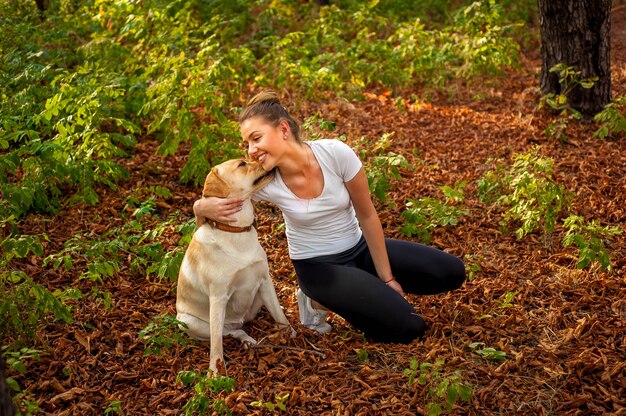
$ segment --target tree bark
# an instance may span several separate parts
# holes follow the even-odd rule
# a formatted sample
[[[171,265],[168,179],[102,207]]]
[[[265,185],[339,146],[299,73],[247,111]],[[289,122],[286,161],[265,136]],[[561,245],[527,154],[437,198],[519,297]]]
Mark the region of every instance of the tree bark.
[[[555,65],[561,63],[581,71],[581,79],[598,77],[598,80],[591,89],[585,89],[579,86],[573,89],[568,97],[568,104],[586,116],[592,116],[600,112],[611,99],[610,46],[610,22],[611,0],[538,0],[541,32],[541,50],[542,62],[540,86],[543,93],[561,93],[558,74],[548,72]]]
[[[0,415],[13,416],[15,413],[15,408],[7,386],[4,374],[5,368],[5,362],[0,355]]]

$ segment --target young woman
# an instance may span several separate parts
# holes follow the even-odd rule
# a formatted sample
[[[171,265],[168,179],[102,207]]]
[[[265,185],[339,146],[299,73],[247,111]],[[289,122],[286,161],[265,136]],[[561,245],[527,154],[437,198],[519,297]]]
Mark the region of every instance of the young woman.
[[[275,179],[254,195],[253,199],[270,201],[281,209],[285,221],[289,252],[299,286],[297,294],[301,323],[324,334],[332,329],[325,319],[329,310],[341,316],[373,341],[408,343],[424,334],[427,325],[404,297],[405,292],[417,294],[432,294],[446,292],[460,287],[465,279],[465,269],[462,260],[445,252],[416,243],[385,238],[381,224],[370,196],[367,179],[360,160],[350,147],[340,141],[328,139],[304,142],[300,139],[298,123],[290,116],[274,92],[262,92],[250,100],[239,119],[241,133],[251,159],[259,161],[265,170],[276,170]],[[240,209],[242,201],[234,199],[204,198],[193,203],[198,225],[206,218],[225,223],[234,220],[228,216]]]

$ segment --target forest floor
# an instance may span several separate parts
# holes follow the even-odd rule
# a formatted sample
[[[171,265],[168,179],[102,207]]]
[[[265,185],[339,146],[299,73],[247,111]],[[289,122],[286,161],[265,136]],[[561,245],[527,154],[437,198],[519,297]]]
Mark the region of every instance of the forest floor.
[[[265,407],[254,406],[251,402],[274,403],[287,393],[285,415],[421,415],[427,403],[436,401],[427,386],[411,385],[403,374],[413,360],[432,363],[444,359],[441,377],[451,379],[455,372],[474,389],[470,403],[459,401],[452,414],[489,415],[626,415],[626,232],[615,238],[609,248],[613,255],[613,272],[576,268],[577,256],[574,247],[562,247],[563,228],[559,227],[547,242],[536,232],[520,240],[501,229],[501,213],[482,203],[476,195],[476,181],[493,166],[493,158],[510,161],[512,156],[540,145],[541,154],[555,161],[554,179],[573,195],[571,212],[624,230],[626,214],[626,135],[605,139],[593,138],[594,123],[569,123],[566,142],[546,138],[543,132],[552,116],[536,108],[539,65],[538,49],[523,54],[522,67],[503,78],[483,79],[466,86],[461,81],[452,95],[432,95],[422,103],[399,109],[393,99],[381,91],[368,93],[365,101],[339,101],[299,104],[295,114],[302,119],[317,113],[338,126],[332,135],[345,135],[349,144],[354,144],[362,137],[372,141],[394,131],[391,150],[404,155],[415,168],[402,171],[402,179],[394,181],[389,204],[376,203],[387,237],[400,238],[401,213],[408,198],[442,197],[439,187],[467,181],[463,205],[468,212],[455,227],[434,229],[431,244],[463,258],[474,272],[461,289],[444,295],[407,297],[430,326],[424,337],[407,345],[370,343],[335,314],[329,319],[335,330],[322,336],[299,325],[293,270],[288,258],[279,212],[269,204],[258,204],[259,236],[268,256],[279,299],[298,334],[293,340],[275,329],[265,311],[245,329],[266,347],[245,349],[233,338],[225,338],[226,374],[237,382],[233,392],[216,394],[236,414],[271,414]],[[124,415],[176,415],[195,392],[175,379],[181,370],[207,372],[209,362],[208,343],[197,342],[165,350],[162,355],[144,355],[145,346],[138,334],[157,314],[175,314],[175,283],[135,275],[127,264],[118,274],[105,280],[99,290],[113,294],[110,310],[100,302],[75,302],[72,324],[50,324],[36,335],[50,349],[23,374],[12,374],[32,395],[46,415],[101,415],[109,404],[119,399]],[[157,201],[162,219],[180,210],[186,220],[201,190],[176,181],[186,157],[161,157],[154,152],[159,143],[146,137],[124,162],[132,176],[116,190],[102,189],[98,207],[68,206],[57,216],[32,215],[20,226],[23,234],[47,234],[46,254],[56,253],[71,236],[89,233],[94,236],[122,225],[129,213],[124,200],[139,187],[167,186],[174,196]],[[626,95],[626,6],[614,8],[612,39],[613,95]],[[89,294],[93,283],[78,279],[80,264],[70,271],[42,266],[39,258],[24,262],[25,271],[52,290],[74,286]],[[507,354],[504,361],[487,360],[469,346],[473,341]],[[162,236],[172,250],[177,246],[178,233]]]

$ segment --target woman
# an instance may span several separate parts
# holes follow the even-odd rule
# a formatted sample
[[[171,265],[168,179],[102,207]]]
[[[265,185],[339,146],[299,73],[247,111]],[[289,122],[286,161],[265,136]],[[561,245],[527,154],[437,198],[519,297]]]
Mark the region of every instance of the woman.
[[[297,293],[300,318],[304,325],[324,334],[332,329],[325,319],[329,310],[335,312],[374,341],[408,343],[424,334],[427,325],[404,297],[404,293],[431,294],[449,291],[460,287],[465,278],[464,264],[456,257],[442,251],[415,243],[384,238],[382,226],[371,200],[367,179],[360,160],[347,145],[337,140],[301,141],[298,125],[281,104],[274,92],[263,92],[251,99],[239,118],[241,134],[251,158],[261,163],[264,169],[277,171],[274,180],[256,194],[253,200],[267,200],[280,208],[285,219],[289,253],[300,288]],[[241,209],[241,201],[234,199],[204,198],[194,203],[194,211],[199,225],[204,217],[225,223],[234,220],[228,216]]]

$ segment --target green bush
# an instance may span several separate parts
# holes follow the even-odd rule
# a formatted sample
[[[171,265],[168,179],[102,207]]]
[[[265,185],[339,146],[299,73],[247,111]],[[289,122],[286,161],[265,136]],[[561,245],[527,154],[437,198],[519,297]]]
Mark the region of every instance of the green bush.
[[[400,169],[412,169],[412,166],[403,155],[389,151],[393,138],[394,133],[385,133],[375,143],[369,143],[364,137],[356,144],[354,150],[364,162],[364,167],[368,182],[369,190],[379,201],[384,203],[388,201],[387,193],[392,189],[391,181],[400,179]]]
[[[554,180],[552,171],[553,161],[540,155],[538,146],[526,153],[514,155],[512,167],[507,171],[501,166],[497,167],[495,171],[487,171],[478,182],[478,193],[481,200],[485,202],[494,201],[498,205],[505,207],[502,224],[516,223],[520,226],[514,233],[519,240],[539,227],[543,230],[543,234],[546,239],[553,231],[559,215],[563,209],[569,207],[570,196],[563,187]]]
[[[0,343],[9,346],[20,346],[30,342],[39,326],[49,321],[50,314],[54,316],[53,320],[69,323],[73,320],[70,310],[59,299],[67,295],[57,290],[53,293],[43,286],[35,282],[32,277],[12,265],[13,259],[21,259],[30,255],[43,256],[43,247],[38,236],[19,235],[14,231],[15,225],[15,217],[10,217],[0,221],[0,228],[7,236],[0,240],[0,333],[5,340],[0,339]]]
[[[185,416],[192,416],[198,414],[202,415],[208,413],[221,415],[224,414],[230,415],[231,413],[224,400],[217,397],[219,393],[223,392],[230,393],[234,390],[236,385],[235,380],[225,376],[220,376],[202,375],[192,371],[180,371],[177,376],[177,381],[182,382],[185,387],[193,386],[195,393],[190,400],[185,403],[181,410]]]
[[[171,232],[175,227],[179,232],[184,230],[186,241],[190,239],[192,219],[178,227],[173,224],[179,221],[175,214],[166,221],[156,223],[152,229],[146,226],[155,220],[153,212],[156,208],[154,195],[149,197],[133,210],[132,214],[134,218],[126,223],[123,227],[111,229],[94,239],[89,235],[77,235],[66,241],[62,250],[46,257],[43,262],[44,266],[63,267],[67,272],[79,265],[83,271],[78,277],[102,284],[105,278],[111,278],[121,271],[122,266],[128,264],[131,274],[144,276],[152,274],[156,274],[160,279],[164,278],[175,282],[184,253],[180,247],[168,253],[161,240],[164,233]],[[133,198],[126,201],[132,205]]]
[[[365,88],[382,87],[399,91],[415,85],[442,87],[452,78],[497,73],[516,62],[517,46],[509,34],[512,28],[500,5],[493,1],[474,3],[430,0],[427,5],[417,3],[407,15],[404,3],[395,1],[339,1],[321,9],[314,2],[218,0],[120,2],[109,0],[81,3],[64,0],[51,3],[43,24],[34,4],[0,7],[0,19],[8,24],[0,25],[0,81],[3,85],[0,115],[0,190],[6,198],[0,203],[0,213],[20,216],[32,211],[55,212],[63,201],[97,204],[97,183],[113,187],[127,175],[118,162],[146,133],[161,140],[159,151],[166,155],[178,154],[182,143],[188,160],[179,174],[182,182],[200,185],[211,166],[240,154],[236,113],[250,90],[265,87],[298,91],[305,98],[323,97],[329,93],[359,97]],[[462,6],[428,29],[417,16],[429,10],[426,17]]]
[[[440,188],[446,197],[445,203],[435,198],[428,198],[410,199],[406,204],[407,209],[402,212],[403,226],[400,227],[400,232],[408,237],[416,236],[421,241],[427,244],[430,242],[430,231],[438,227],[444,227],[457,224],[460,217],[467,214],[468,211],[452,204],[463,202],[463,188],[467,182],[461,182],[454,188],[443,186]]]
[[[620,235],[622,232],[618,226],[608,227],[603,227],[594,220],[588,222],[581,216],[571,215],[564,220],[564,225],[567,230],[562,242],[564,247],[574,245],[578,247],[579,251],[579,257],[577,267],[581,269],[588,267],[595,262],[599,263],[601,270],[612,270],[610,256],[604,244],[609,241],[615,236]]]
[[[139,336],[146,346],[144,351],[144,355],[162,355],[164,349],[168,349],[174,345],[186,346],[190,339],[182,330],[180,326],[187,328],[186,324],[177,320],[175,317],[168,314],[163,314],[155,317],[143,330],[139,331]]]
[[[620,133],[626,132],[626,96],[622,96],[615,98],[608,104],[605,107],[602,111],[594,116],[594,121],[600,124],[599,128],[594,133],[594,137],[605,138],[616,135]]]
[[[12,340],[11,345],[23,345],[30,342],[41,325],[54,320],[66,323],[72,323],[72,315],[69,309],[59,300],[60,292],[53,293],[41,285],[34,282],[32,278],[22,271],[0,272],[0,332],[4,334],[11,334]],[[54,319],[49,319],[51,314]]]
[[[405,369],[403,373],[403,377],[408,377],[408,386],[411,387],[417,379],[418,384],[425,387],[426,412],[430,416],[436,416],[444,413],[444,410],[449,413],[458,400],[470,402],[472,394],[472,385],[462,379],[460,370],[456,370],[454,373],[448,374],[443,372],[445,363],[445,359],[439,359],[432,363],[425,362],[419,363],[417,359],[413,358],[410,363],[409,368]]]

